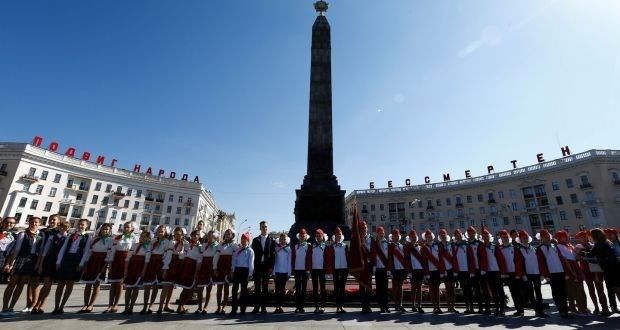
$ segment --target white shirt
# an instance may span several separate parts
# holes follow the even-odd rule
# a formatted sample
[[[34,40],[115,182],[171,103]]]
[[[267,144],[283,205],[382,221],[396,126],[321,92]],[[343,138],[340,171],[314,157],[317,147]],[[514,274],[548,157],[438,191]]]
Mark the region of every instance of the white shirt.
[[[410,256],[410,260],[412,268],[412,270],[423,270],[423,266],[419,260],[415,257],[413,253],[411,253]],[[418,255],[422,256],[421,251],[421,246],[412,244],[411,247],[411,249],[415,249],[418,253]]]
[[[58,255],[56,264],[60,265],[65,254],[66,253],[74,254],[78,252],[80,244],[86,234],[82,233],[74,233],[69,235],[65,240],[61,249]],[[83,249],[81,258],[79,266],[84,266],[90,254],[90,249],[92,242],[92,236],[87,235],[86,242]],[[77,237],[74,241],[73,237],[77,234]]]
[[[86,258],[85,262],[88,262],[93,253],[99,253],[106,252],[106,259],[110,258],[110,254],[112,246],[112,237],[107,237],[105,238],[101,237],[99,238],[95,238],[91,241],[90,246],[88,253],[85,252]]]
[[[487,261],[488,267],[487,271],[500,271],[499,267],[495,254],[495,250],[497,247],[496,245],[489,243],[488,245],[484,245],[487,251]]]
[[[570,247],[564,244],[558,244],[557,247],[562,255],[566,260],[575,261],[576,259],[574,252],[570,248]]]
[[[387,261],[388,253],[388,247],[389,245],[386,239],[377,242],[377,248],[381,250],[386,258]],[[388,268],[386,267],[388,266],[384,264],[380,256],[379,257],[380,253],[378,250],[376,253],[375,268],[382,269]]]
[[[300,244],[296,244],[295,247],[295,261],[294,270],[306,270],[306,257],[308,249],[311,245],[307,243],[304,245]]]
[[[479,264],[477,251],[480,244],[480,241],[478,240],[473,240],[468,242],[470,243],[469,246],[473,249],[473,253],[475,268],[478,269],[479,269]]]
[[[131,234],[126,236],[121,234],[120,239],[118,236],[113,238],[111,251],[109,260],[105,260],[110,263],[113,261],[116,252],[130,251],[133,246],[140,240],[135,234]]]
[[[343,243],[335,243],[333,244],[334,250],[334,269],[348,269],[348,264],[346,254],[346,245]]]
[[[264,262],[265,260],[265,255],[267,251],[265,251],[265,243],[267,239],[267,235],[260,235],[261,248],[263,251],[262,257],[261,258],[261,262]]]
[[[525,273],[528,275],[540,275],[538,260],[536,253],[536,249],[530,245],[527,246],[523,245],[519,249],[524,259],[524,263]]]
[[[457,246],[456,251],[456,256],[458,263],[460,273],[461,272],[468,272],[469,270],[468,258],[467,251],[467,245],[465,244],[454,244]]]
[[[540,245],[539,249],[543,254],[548,270],[550,274],[557,273],[564,273],[563,266],[557,252],[557,248],[554,244],[546,245],[542,244],[544,245]]]
[[[239,246],[238,247],[233,254],[232,263],[233,273],[237,267],[241,267],[248,268],[248,272],[249,276],[253,276],[254,256],[254,252],[249,246],[245,247]]]
[[[514,246],[510,244],[507,246],[503,246],[503,244],[500,248],[504,258],[506,267],[508,273],[514,273],[515,271]]]
[[[227,242],[229,243],[225,243],[218,245],[216,253],[214,256],[213,261],[213,269],[217,269],[220,256],[224,255],[228,255],[232,256],[237,245],[231,242]]]
[[[452,270],[453,266],[452,265],[452,246],[450,243],[446,243],[443,247],[446,253],[446,254],[450,256],[449,258],[446,258],[442,256],[446,271],[447,270]]]
[[[26,237],[30,240],[32,245],[31,244],[30,254],[35,254],[37,250],[37,246],[40,241],[42,237],[38,231],[35,233],[33,238],[31,238],[25,233],[29,231],[26,229],[27,230],[18,234],[15,244],[14,252],[17,256],[21,250],[23,243],[24,238]]]
[[[401,270],[405,269],[405,265],[402,264],[399,259],[396,255],[398,253],[404,257],[405,256],[404,249],[404,245],[403,245],[399,242],[395,243],[393,243],[394,245],[394,249],[393,262],[393,269],[396,270]]]
[[[441,262],[439,256],[439,245],[435,243],[429,249],[434,258],[439,262]],[[433,262],[428,262],[429,271],[439,271],[439,269],[435,266]]]
[[[4,235],[6,236],[1,239],[0,240],[0,252],[2,252],[6,251],[7,247],[15,240],[15,236],[13,232],[9,231],[6,232],[2,232],[6,234]]]
[[[142,244],[136,243],[133,248],[129,251],[125,260],[126,262],[130,262],[131,258],[135,255],[140,256],[145,256],[145,263],[148,263],[150,259],[151,254],[150,249],[151,251],[151,243],[146,244]]]
[[[275,262],[273,270],[273,274],[280,273],[287,273],[290,277],[291,271],[291,253],[290,246],[286,245],[285,247],[281,247],[280,245],[276,245],[275,252]]]
[[[315,270],[321,270],[325,269],[324,264],[324,260],[325,256],[324,255],[326,247],[327,247],[325,243],[324,242],[320,244],[314,244],[312,250],[312,269]]]

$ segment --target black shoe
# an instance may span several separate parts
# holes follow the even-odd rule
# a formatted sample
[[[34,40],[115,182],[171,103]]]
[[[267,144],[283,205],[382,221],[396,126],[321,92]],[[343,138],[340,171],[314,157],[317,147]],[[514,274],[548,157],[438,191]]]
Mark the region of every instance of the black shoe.
[[[417,310],[418,313],[424,314],[426,312],[420,307],[418,307]]]
[[[370,307],[364,307],[361,312],[364,314],[368,314],[373,312],[372,311]]]
[[[246,311],[245,309],[241,309],[240,311],[240,315],[245,315]]]
[[[520,317],[524,316],[524,312],[522,311],[518,311],[514,313],[510,316],[516,317]]]
[[[261,307],[261,314],[266,314],[267,312],[266,307]]]
[[[544,313],[545,312],[537,312],[535,315],[535,317],[545,318],[550,316],[549,315]]]
[[[233,316],[237,314],[237,313],[236,309],[231,310],[228,315]]]
[[[256,314],[259,313],[260,310],[259,307],[255,307],[251,312],[252,314]]]
[[[316,314],[320,313],[320,310],[317,306],[314,311],[314,313],[318,313]]]
[[[406,309],[405,308],[401,306],[398,306],[394,309],[397,311],[402,312],[406,312]]]

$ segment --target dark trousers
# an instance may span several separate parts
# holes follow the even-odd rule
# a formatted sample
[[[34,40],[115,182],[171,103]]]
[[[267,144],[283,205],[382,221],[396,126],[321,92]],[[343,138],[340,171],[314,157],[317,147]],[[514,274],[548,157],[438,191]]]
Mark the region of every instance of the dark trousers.
[[[503,311],[505,306],[504,293],[500,275],[499,271],[490,271],[483,275],[482,276],[482,280],[481,282],[483,287],[484,295],[485,309],[490,310],[490,303],[491,299],[492,299],[496,309]]]
[[[237,267],[234,272],[232,294],[232,310],[236,311],[238,306],[240,306],[241,310],[245,311],[249,300],[248,289],[247,291],[249,273],[249,269],[246,267]],[[237,295],[239,291],[239,287],[241,290],[240,298],[238,301]]]
[[[348,269],[335,269],[333,274],[334,292],[335,302],[337,307],[342,307],[344,302],[345,288],[348,275]]]
[[[368,272],[363,272],[363,275],[360,276],[366,276],[365,281],[366,283],[370,283],[370,288],[366,288],[366,287],[360,284],[359,287],[359,291],[361,295],[362,303],[362,308],[365,309],[370,309],[370,306],[372,294],[372,273],[370,269]],[[369,266],[367,265],[367,267],[371,267]]]
[[[609,306],[612,310],[617,310],[617,308],[616,295],[613,287],[608,280],[605,280],[606,288],[608,296]]]
[[[523,297],[531,297],[532,302],[534,310],[538,313],[543,313],[543,301],[541,289],[541,282],[540,275],[531,275],[527,274],[527,281],[522,282],[523,293],[524,293]]]
[[[255,307],[266,308],[266,298],[268,293],[268,289],[269,275],[267,265],[262,264],[256,267],[253,275],[254,285],[254,299]]]
[[[326,296],[325,287],[325,269],[312,269],[311,274],[313,291],[314,303],[316,308],[320,307],[323,308],[325,307]],[[320,305],[319,302],[319,286],[320,288]]]
[[[522,291],[522,279],[516,278],[514,273],[510,273],[508,278],[504,279],[504,284],[508,285],[509,289],[515,308],[518,312],[522,312],[524,309],[524,303]]]
[[[296,307],[299,308],[303,308],[305,300],[306,300],[307,288],[308,275],[306,270],[294,270],[295,285]]]
[[[552,273],[550,276],[550,283],[552,294],[553,299],[555,304],[557,308],[560,313],[568,313],[567,298],[566,282],[564,273]]]
[[[286,283],[289,279],[289,275],[286,273],[276,273],[275,278],[275,286],[276,302],[277,306],[275,307],[282,307],[283,303],[284,303],[285,291]]]
[[[466,305],[466,309],[470,310],[474,310],[474,305],[473,294],[471,285],[470,276],[469,272],[465,271],[458,271],[458,281],[463,293],[463,297]]]
[[[388,309],[388,283],[387,270],[384,268],[375,268],[375,273],[376,295],[378,304],[381,309]]]
[[[482,310],[483,306],[483,293],[481,285],[481,276],[479,270],[476,270],[476,272],[475,276],[469,278],[469,285],[471,289],[473,298],[472,303],[472,309],[473,307],[473,301],[477,302],[479,311],[480,310]]]

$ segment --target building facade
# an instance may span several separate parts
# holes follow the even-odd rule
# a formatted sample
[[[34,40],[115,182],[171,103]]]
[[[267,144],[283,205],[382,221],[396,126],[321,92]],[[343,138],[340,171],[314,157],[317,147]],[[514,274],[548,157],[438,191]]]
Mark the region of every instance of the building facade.
[[[620,150],[591,150],[558,159],[499,173],[453,181],[395,188],[356,190],[347,196],[346,201],[349,225],[352,221],[351,212],[357,205],[362,217],[373,231],[379,226],[383,226],[386,230],[399,229],[408,231],[414,229],[419,232],[429,229],[434,231],[444,228],[452,232],[459,227],[462,231],[471,225],[479,229],[483,225],[494,233],[504,229],[524,229],[533,234],[543,228],[554,232],[562,229],[574,233],[581,229],[600,227],[620,227]]]
[[[234,227],[234,217],[219,210],[211,192],[205,189],[201,183],[167,178],[140,173],[74,158],[25,143],[0,143],[0,217],[15,216],[18,220],[18,226],[25,226],[29,218],[35,216],[42,218],[43,226],[50,215],[57,214],[74,224],[77,219],[84,218],[90,220],[90,229],[93,230],[103,223],[113,223],[116,231],[127,221],[137,221],[143,229],[150,229],[160,224],[183,227],[190,231],[200,220],[204,221],[206,229]]]

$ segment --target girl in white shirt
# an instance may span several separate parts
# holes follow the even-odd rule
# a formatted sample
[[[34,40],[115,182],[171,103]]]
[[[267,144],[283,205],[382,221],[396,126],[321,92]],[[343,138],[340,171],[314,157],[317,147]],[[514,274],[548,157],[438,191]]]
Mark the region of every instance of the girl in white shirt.
[[[235,235],[234,231],[231,229],[227,229],[224,233],[223,241],[219,246],[213,259],[214,271],[214,281],[217,285],[217,291],[216,295],[218,307],[216,314],[222,315],[225,314],[225,309],[227,305],[230,285],[232,281],[232,256],[237,245],[233,243]]]
[[[101,281],[105,280],[105,271],[107,267],[106,259],[111,250],[111,246],[112,240],[111,236],[112,225],[108,223],[104,223],[100,228],[98,232],[98,236],[92,241],[82,275],[81,282],[86,284],[84,291],[84,305],[78,313],[90,313],[92,309],[100,291],[100,285]]]
[[[125,260],[124,279],[124,286],[126,290],[125,295],[125,309],[122,314],[127,315],[131,315],[139,292],[144,274],[150,259],[151,251],[151,237],[149,231],[143,231],[139,237],[139,241],[129,252]]]
[[[171,254],[167,253],[170,247],[171,242],[168,238],[168,227],[164,225],[157,226],[155,233],[156,237],[152,241],[150,249],[150,258],[143,277],[142,278],[142,283],[144,287],[144,306],[140,314],[152,314],[152,307],[157,297],[158,291],[158,285],[162,280],[162,274],[163,270],[167,270],[169,266],[170,260],[167,256],[171,257]]]
[[[110,283],[109,304],[104,313],[114,313],[118,311],[118,307],[123,289],[122,284],[124,273],[126,256],[138,241],[138,237],[134,233],[134,229],[138,227],[136,223],[126,222],[123,226],[123,230],[122,234],[115,237],[112,242],[112,247],[107,262],[111,266],[108,275],[108,282]]]
[[[156,314],[162,314],[162,310],[168,312],[175,312],[169,306],[173,290],[174,283],[180,274],[182,263],[182,258],[187,241],[184,240],[184,233],[182,227],[177,227],[174,229],[173,240],[168,244],[168,249],[166,253],[165,260],[170,260],[168,268],[164,268],[162,271],[162,279],[161,283],[163,288],[160,298],[159,308]]]
[[[200,241],[200,230],[194,230],[190,235],[191,241],[186,245],[183,257],[182,270],[175,284],[179,287],[184,288],[179,299],[179,304],[176,313],[183,314],[187,313],[187,309],[185,309],[185,305],[191,297],[195,284],[195,279],[197,275],[197,272],[200,268],[202,261],[203,247]]]
[[[203,251],[203,258],[201,266],[196,279],[196,283],[198,294],[198,308],[195,313],[206,314],[207,306],[210,299],[213,281],[213,259],[219,246],[219,233],[212,230],[207,233],[205,244]],[[206,296],[202,296],[205,290],[202,289],[206,287]],[[204,301],[204,307],[203,304],[203,299]]]
[[[283,306],[286,283],[291,275],[292,269],[291,261],[292,259],[290,245],[289,247],[290,239],[286,234],[282,233],[279,238],[279,244],[275,248],[275,259],[273,273],[275,280],[276,308],[274,312],[276,314],[283,313],[282,304]]]

